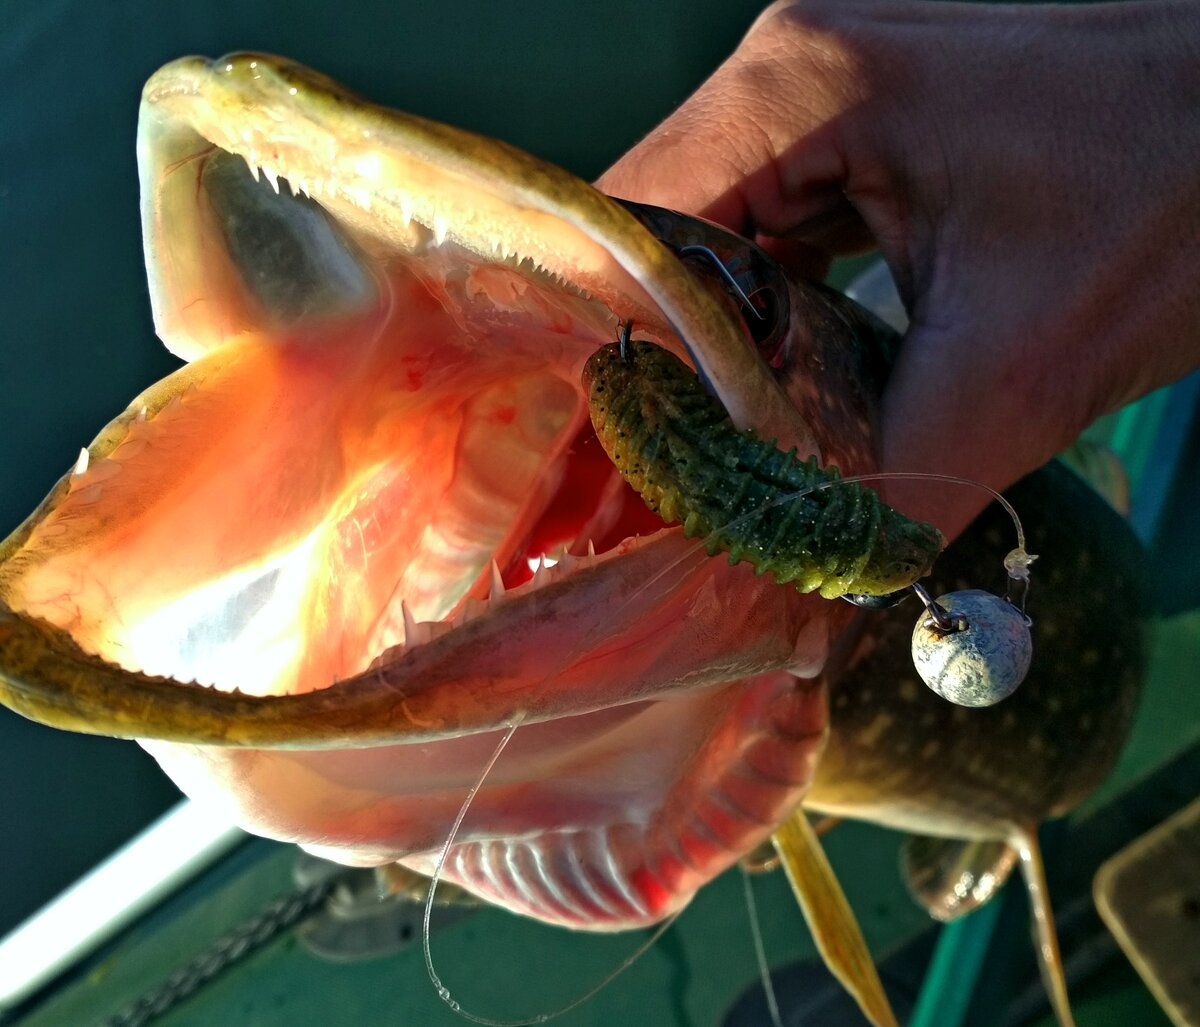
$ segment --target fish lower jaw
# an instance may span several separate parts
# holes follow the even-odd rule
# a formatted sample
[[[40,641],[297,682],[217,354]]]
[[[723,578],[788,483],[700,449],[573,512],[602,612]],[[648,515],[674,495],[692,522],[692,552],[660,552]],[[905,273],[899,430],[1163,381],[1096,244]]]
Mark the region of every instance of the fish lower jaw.
[[[486,595],[471,594],[464,598],[448,616],[439,620],[418,621],[402,599],[400,607],[404,640],[399,644],[386,649],[372,661],[368,670],[393,662],[405,653],[451,634],[469,624],[487,617],[502,607],[553,585],[569,585],[569,579],[649,543],[660,535],[678,532],[678,528],[664,528],[661,532],[648,536],[631,536],[607,551],[597,552],[593,542],[587,541],[586,552],[578,555],[562,549],[557,556],[546,554],[528,561],[532,575],[518,585],[506,585],[498,563],[493,558],[486,574]]]

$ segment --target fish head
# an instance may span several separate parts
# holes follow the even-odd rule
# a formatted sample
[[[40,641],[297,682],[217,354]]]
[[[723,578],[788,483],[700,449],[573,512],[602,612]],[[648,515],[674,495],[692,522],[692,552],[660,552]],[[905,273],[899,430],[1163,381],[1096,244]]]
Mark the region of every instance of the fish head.
[[[786,282],[790,321],[764,360],[726,295],[700,278],[627,209],[569,174],[502,143],[373,105],[319,74],[282,59],[248,54],[174,61],[148,81],[141,107],[138,154],[149,290],[159,336],[186,364],[141,394],[99,434],[39,508],[0,546],[0,694],[9,707],[54,726],[141,739],[183,789],[254,831],[364,866],[399,860],[428,871],[469,789],[507,729],[521,724],[458,833],[448,875],[489,899],[544,919],[584,926],[621,926],[660,918],[765,836],[803,792],[824,734],[821,691],[795,683],[817,673],[849,609],[789,590],[705,554],[647,513],[597,446],[579,377],[587,357],[631,322],[638,334],[691,359],[739,424],[860,473],[872,470],[872,331],[862,327],[823,291]],[[752,812],[697,826],[699,812],[751,754],[770,769]],[[523,860],[577,875],[542,891],[495,875]]]

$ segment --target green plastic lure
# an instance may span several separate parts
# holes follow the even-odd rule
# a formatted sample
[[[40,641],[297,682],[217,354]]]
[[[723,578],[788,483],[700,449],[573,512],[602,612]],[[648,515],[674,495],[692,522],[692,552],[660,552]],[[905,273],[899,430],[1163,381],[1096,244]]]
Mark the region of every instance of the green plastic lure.
[[[805,592],[817,590],[827,599],[850,593],[880,595],[903,589],[927,573],[945,541],[932,525],[908,519],[886,505],[873,490],[858,483],[843,483],[837,467],[820,467],[814,458],[804,461],[747,431],[737,430],[718,401],[708,393],[685,362],[648,341],[606,345],[591,356],[584,369],[583,382],[588,393],[591,418],[602,446],[626,480],[666,523],[682,522],[687,537],[702,537],[708,553],[726,552],[731,564],[744,561]]]

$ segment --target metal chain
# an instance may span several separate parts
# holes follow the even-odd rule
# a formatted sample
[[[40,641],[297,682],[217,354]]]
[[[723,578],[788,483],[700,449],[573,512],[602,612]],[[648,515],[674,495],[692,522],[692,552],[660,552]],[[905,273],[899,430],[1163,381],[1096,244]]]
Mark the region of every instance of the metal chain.
[[[161,983],[103,1022],[101,1027],[141,1027],[152,1022],[182,1002],[207,983],[297,924],[325,902],[334,886],[333,880],[325,880],[281,897],[213,943],[194,958],[174,971]]]

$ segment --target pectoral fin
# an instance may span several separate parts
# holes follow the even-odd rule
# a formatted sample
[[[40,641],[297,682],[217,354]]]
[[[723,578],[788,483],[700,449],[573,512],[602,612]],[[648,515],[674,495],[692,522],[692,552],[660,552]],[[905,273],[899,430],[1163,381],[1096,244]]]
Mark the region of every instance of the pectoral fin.
[[[1016,864],[1018,855],[1014,848],[1002,840],[968,840],[910,834],[905,840],[901,850],[901,871],[910,894],[935,920],[949,922],[974,910],[989,900],[1005,882]]]
[[[797,809],[775,832],[773,839],[791,886],[826,965],[853,997],[865,1015],[875,1027],[896,1027],[897,1021],[886,996],[874,963],[853,913],[815,833],[802,809]]]
[[[1028,897],[1036,952],[1048,998],[1061,1027],[1073,1027],[1064,971],[1045,879],[1044,869],[1035,829],[1018,830],[1007,840],[965,840],[913,835],[906,839],[901,853],[902,872],[911,895],[936,919],[946,922],[957,919],[985,904],[1001,887],[1015,866],[1020,865]]]

